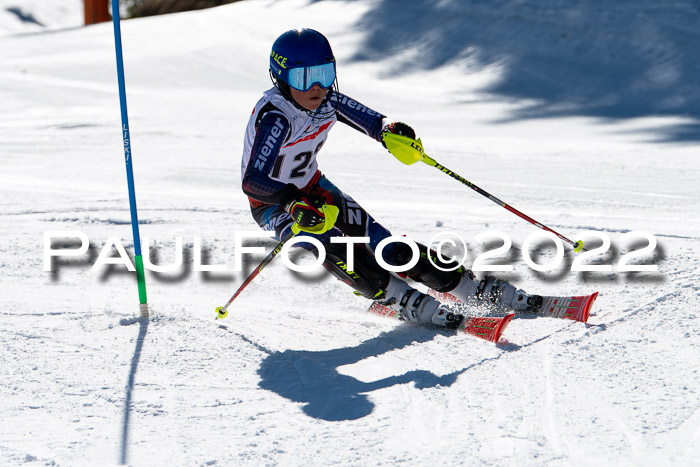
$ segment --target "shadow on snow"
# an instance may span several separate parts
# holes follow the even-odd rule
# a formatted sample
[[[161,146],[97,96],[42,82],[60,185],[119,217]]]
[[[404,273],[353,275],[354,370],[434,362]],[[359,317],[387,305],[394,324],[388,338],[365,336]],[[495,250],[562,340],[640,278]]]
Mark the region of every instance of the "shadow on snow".
[[[410,2],[398,0],[379,0],[360,20],[357,27],[366,32],[366,39],[352,59],[358,61],[377,61],[393,57],[387,73],[391,75],[436,69],[456,61],[467,73],[492,65],[499,65],[502,77],[483,91],[494,95],[529,103],[512,113],[511,120],[565,116],[591,116],[606,119],[624,119],[662,115],[687,117],[683,122],[653,129],[658,142],[700,141],[700,22],[700,4],[694,0],[681,0],[669,3],[652,0],[622,0],[615,2],[600,0],[561,2],[557,0],[417,0]],[[455,100],[460,101],[458,76],[455,80]]]
[[[269,356],[264,359],[258,372],[261,378],[260,387],[274,392],[292,401],[304,403],[303,412],[312,417],[330,421],[354,420],[369,415],[375,406],[369,399],[367,393],[400,384],[414,383],[418,389],[440,386],[450,386],[455,382],[458,376],[470,368],[498,357],[481,360],[464,369],[440,376],[425,370],[416,370],[370,382],[363,382],[351,376],[340,374],[339,367],[356,363],[370,357],[374,357],[418,343],[430,341],[437,335],[441,335],[440,331],[404,325],[355,346],[324,351],[310,351],[288,350],[281,352],[268,352]]]
[[[134,318],[132,319],[125,319],[120,322],[121,325],[126,326],[137,323],[139,324],[139,330],[135,346],[134,353],[132,357],[128,379],[126,387],[120,448],[119,453],[119,465],[126,465],[128,458],[129,436],[132,405],[132,396],[135,382],[135,378],[143,347],[143,344],[148,330],[149,318]]]

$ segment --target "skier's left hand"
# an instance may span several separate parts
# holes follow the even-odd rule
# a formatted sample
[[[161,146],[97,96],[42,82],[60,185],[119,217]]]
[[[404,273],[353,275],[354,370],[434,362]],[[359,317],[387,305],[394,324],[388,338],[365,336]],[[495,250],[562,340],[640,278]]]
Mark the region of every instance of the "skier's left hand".
[[[387,150],[402,163],[409,165],[413,164],[423,159],[425,154],[420,139],[416,139],[415,131],[408,125],[402,122],[394,122],[384,127],[381,134],[382,143]]]
[[[382,136],[386,133],[391,133],[400,135],[408,137],[412,139],[416,139],[416,134],[413,128],[407,124],[402,122],[395,122],[385,126],[382,130]],[[383,140],[382,143],[386,149],[386,145]]]

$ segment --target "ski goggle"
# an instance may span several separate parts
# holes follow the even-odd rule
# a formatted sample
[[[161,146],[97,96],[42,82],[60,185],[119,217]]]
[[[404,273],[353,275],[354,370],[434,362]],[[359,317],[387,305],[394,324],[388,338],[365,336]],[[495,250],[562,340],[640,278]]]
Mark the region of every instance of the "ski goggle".
[[[288,84],[297,90],[305,92],[311,89],[316,83],[323,88],[328,88],[332,86],[336,78],[335,62],[323,64],[312,66],[293,68],[288,71]]]

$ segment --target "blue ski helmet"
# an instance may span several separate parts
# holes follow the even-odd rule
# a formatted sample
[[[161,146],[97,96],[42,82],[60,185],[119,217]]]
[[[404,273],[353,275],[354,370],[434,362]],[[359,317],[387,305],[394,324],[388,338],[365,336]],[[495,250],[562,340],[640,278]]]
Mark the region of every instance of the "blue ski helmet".
[[[306,28],[301,28],[288,31],[279,36],[273,44],[270,59],[270,72],[274,79],[283,82],[300,91],[308,91],[313,85],[317,84],[324,88],[330,88],[334,83],[336,79],[335,59],[330,45],[325,36],[315,30]]]

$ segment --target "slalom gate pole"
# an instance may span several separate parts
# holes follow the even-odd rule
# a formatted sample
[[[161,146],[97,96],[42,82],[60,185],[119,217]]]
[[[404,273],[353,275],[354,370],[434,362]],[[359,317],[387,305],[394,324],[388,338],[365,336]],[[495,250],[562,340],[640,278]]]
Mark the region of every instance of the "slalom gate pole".
[[[114,28],[115,45],[119,91],[124,148],[131,216],[131,222],[134,242],[135,264],[137,275],[137,282],[138,286],[140,317],[150,317],[149,309],[147,300],[144,269],[141,248],[135,193],[129,130],[122,49],[120,23],[119,0],[112,0],[112,16]]]
[[[552,233],[562,240],[574,247],[574,251],[579,252],[583,249],[583,243],[581,240],[573,241],[545,225],[544,225],[518,210],[497,198],[464,178],[458,174],[443,166],[427,155],[423,154],[422,162],[434,167],[458,181],[471,188],[478,193],[482,195],[509,211],[539,228],[548,232]]]
[[[223,319],[227,317],[228,313],[228,308],[237,297],[270,262],[279,254],[286,242],[296,235],[300,231],[293,228],[297,225],[293,224],[292,233],[286,238],[280,241],[277,245],[262,261],[254,271],[250,274],[224,306],[216,308],[217,315],[216,319]]]

